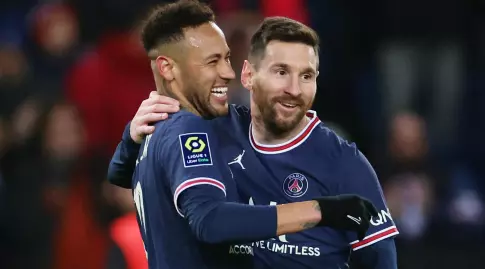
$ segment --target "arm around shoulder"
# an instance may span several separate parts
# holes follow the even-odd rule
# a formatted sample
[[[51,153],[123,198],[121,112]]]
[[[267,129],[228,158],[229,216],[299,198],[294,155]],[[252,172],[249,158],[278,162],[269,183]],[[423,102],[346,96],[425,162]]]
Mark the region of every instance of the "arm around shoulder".
[[[137,156],[138,156],[140,145],[135,143],[130,136],[130,123],[128,123],[124,131],[121,142],[119,143],[113,156],[110,162],[108,169],[107,178],[110,183],[123,188],[131,188],[132,177],[135,169]]]

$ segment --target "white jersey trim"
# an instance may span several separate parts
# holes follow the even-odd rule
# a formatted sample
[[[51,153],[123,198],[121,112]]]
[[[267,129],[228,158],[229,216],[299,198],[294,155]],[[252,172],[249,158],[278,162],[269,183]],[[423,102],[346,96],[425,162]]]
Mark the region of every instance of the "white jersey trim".
[[[306,141],[309,137],[313,131],[321,122],[317,115],[316,111],[310,110],[305,115],[311,119],[303,129],[303,130],[290,140],[286,142],[274,145],[270,145],[259,143],[254,138],[252,130],[252,124],[250,124],[249,131],[249,139],[250,143],[254,150],[260,153],[267,154],[278,154],[286,152],[291,150],[297,147]]]
[[[180,184],[176,189],[174,193],[174,204],[175,208],[180,216],[184,217],[184,215],[183,215],[178,207],[178,198],[183,191],[191,187],[199,185],[210,185],[215,187],[218,188],[223,191],[223,192],[226,197],[226,190],[225,185],[221,182],[215,179],[202,177],[198,177],[200,178],[195,178],[187,180]]]
[[[399,234],[399,232],[395,226],[392,226],[387,228],[367,236],[362,240],[360,241],[357,240],[350,243],[351,246],[354,251],[358,250],[371,245],[375,243],[385,239]]]

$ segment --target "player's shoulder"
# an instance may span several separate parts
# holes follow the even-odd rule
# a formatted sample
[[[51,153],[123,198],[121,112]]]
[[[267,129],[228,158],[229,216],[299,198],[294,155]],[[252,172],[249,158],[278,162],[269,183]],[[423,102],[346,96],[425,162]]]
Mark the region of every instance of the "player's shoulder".
[[[243,105],[241,105],[231,104],[230,106],[229,104],[228,115],[228,120],[241,124],[245,126],[248,125],[249,127],[249,122],[251,121],[251,117],[250,110],[247,106]]]
[[[360,153],[358,148],[356,144],[348,139],[344,138],[335,131],[329,126],[323,122],[320,122],[316,127],[314,131],[315,133],[316,141],[315,145],[329,158],[336,160],[340,160],[351,157],[357,157]]]
[[[185,110],[180,110],[180,111],[169,115],[169,117],[165,120],[155,123],[155,131],[152,138],[159,139],[169,139],[172,137],[177,137],[182,134],[191,132],[192,131],[207,131],[208,121],[199,116]]]
[[[245,106],[246,105],[230,104],[229,107],[229,113],[235,115],[239,117],[250,117],[250,111],[249,107]]]
[[[162,126],[164,127],[162,128],[170,127],[172,127],[166,130],[168,131],[178,131],[178,127],[187,127],[192,125],[193,124],[204,124],[208,121],[201,117],[202,116],[197,115],[185,110],[181,110],[177,112],[169,115],[167,119],[156,123],[155,127]]]
[[[225,116],[221,116],[214,119],[210,121],[212,125],[218,132],[225,131],[229,131],[233,134],[240,134],[241,132],[247,135],[247,131],[251,120],[250,115],[250,111],[247,106],[241,105],[230,104],[228,108],[228,114]]]

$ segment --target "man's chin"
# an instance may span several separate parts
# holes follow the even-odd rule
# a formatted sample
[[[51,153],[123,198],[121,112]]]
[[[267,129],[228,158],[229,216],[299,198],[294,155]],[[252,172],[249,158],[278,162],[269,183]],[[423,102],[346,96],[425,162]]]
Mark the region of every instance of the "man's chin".
[[[274,125],[283,132],[287,132],[297,128],[297,127],[305,115],[305,114],[300,111],[299,112],[291,115],[292,116],[288,116],[278,113],[278,115],[273,119],[269,119],[273,121],[274,121]]]
[[[220,116],[224,116],[228,114],[228,104],[227,102],[224,104],[219,103],[215,104],[211,104],[213,113],[214,115],[212,116],[216,117]]]
[[[214,108],[224,106],[222,107],[227,107],[228,102],[228,98],[227,94],[223,94],[219,95],[211,94],[210,97],[210,102],[211,104]]]
[[[292,130],[296,127],[297,123],[294,119],[276,117],[276,118],[271,119],[267,119],[267,122],[271,124],[266,124],[267,128],[268,126],[275,135],[286,133]]]

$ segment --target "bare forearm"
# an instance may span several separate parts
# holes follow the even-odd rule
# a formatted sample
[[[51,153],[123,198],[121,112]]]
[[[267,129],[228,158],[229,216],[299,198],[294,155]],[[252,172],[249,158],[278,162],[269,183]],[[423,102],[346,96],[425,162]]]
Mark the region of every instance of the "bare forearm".
[[[304,202],[300,202],[278,205],[277,208],[277,235],[299,232],[316,226],[320,221],[322,217],[320,207],[318,201],[306,201]]]

